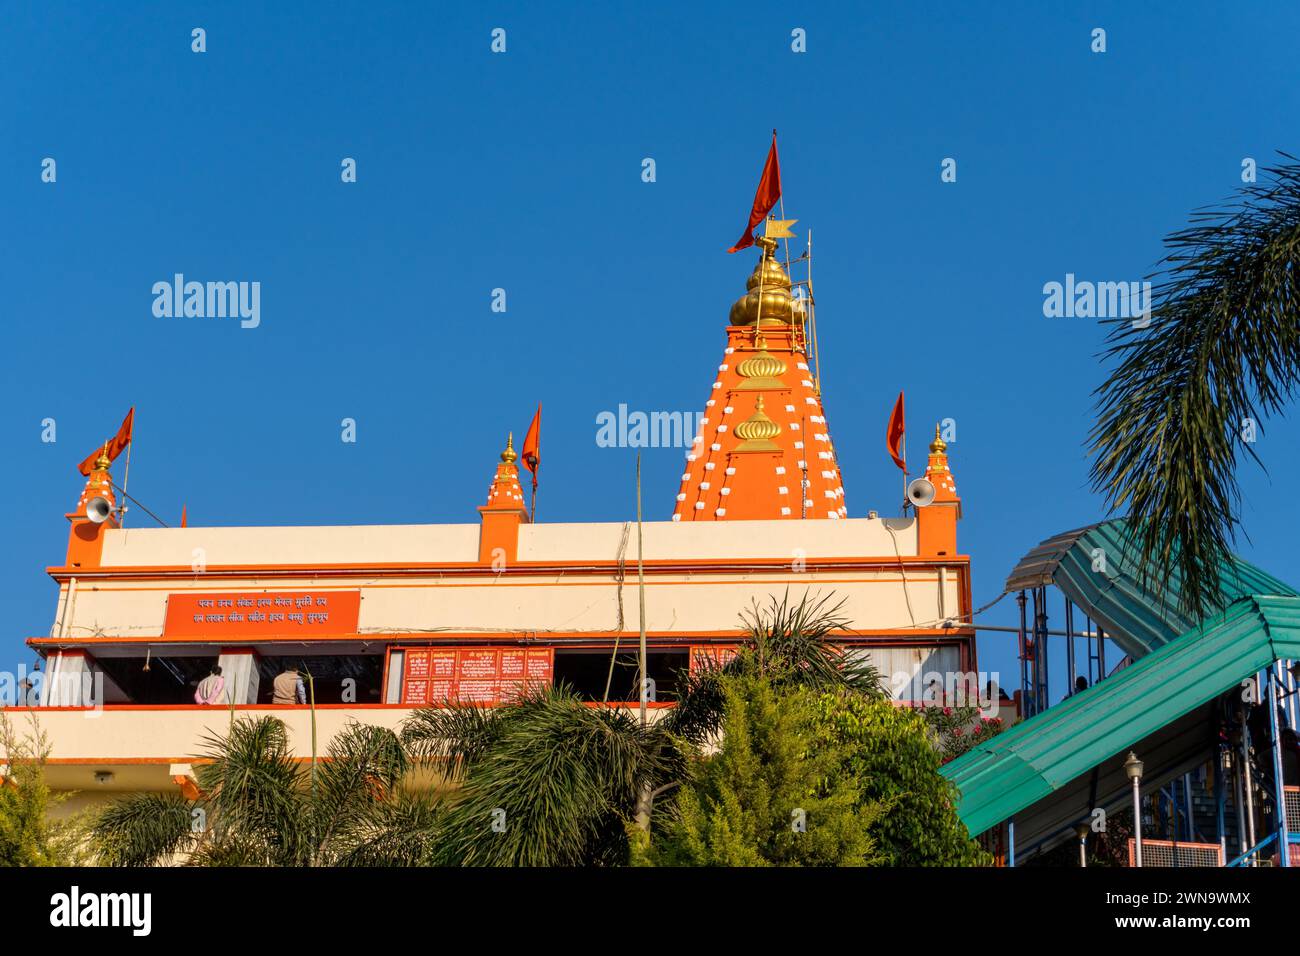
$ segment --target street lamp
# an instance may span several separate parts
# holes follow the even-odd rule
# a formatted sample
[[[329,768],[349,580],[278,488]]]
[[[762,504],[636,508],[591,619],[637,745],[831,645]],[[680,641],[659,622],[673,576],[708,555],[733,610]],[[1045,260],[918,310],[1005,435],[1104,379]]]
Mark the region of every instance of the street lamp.
[[[1090,825],[1084,821],[1076,824],[1075,830],[1079,843],[1080,866],[1086,868],[1087,864],[1087,855],[1086,851],[1087,837],[1090,830]]]
[[[1143,762],[1131,751],[1124,765],[1125,773],[1132,782],[1135,849],[1135,863],[1138,868],[1143,866],[1140,800],[1140,784],[1144,767]]]

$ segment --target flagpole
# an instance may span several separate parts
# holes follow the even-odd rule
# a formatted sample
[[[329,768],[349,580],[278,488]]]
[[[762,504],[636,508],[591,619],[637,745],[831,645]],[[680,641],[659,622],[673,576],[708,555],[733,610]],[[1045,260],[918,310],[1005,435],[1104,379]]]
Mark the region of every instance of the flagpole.
[[[909,502],[907,491],[908,487],[906,461],[906,440],[905,417],[904,418],[904,426],[901,438],[901,446],[903,462],[903,488],[904,492],[903,505],[903,516],[906,517],[906,512]]]
[[[815,384],[817,396],[821,397],[820,363],[815,315],[815,294],[813,289],[812,268],[812,243],[811,228],[809,228],[807,238],[808,273],[809,309],[809,323],[811,327],[813,342],[814,362],[816,371]]]
[[[123,503],[119,508],[119,527],[124,527],[124,517],[126,509],[125,503],[129,479],[129,473],[133,443],[134,420],[132,413],[131,434],[130,439],[127,444],[127,450],[122,489],[123,493]]]
[[[536,476],[534,472],[531,495],[530,516],[530,523],[536,523],[536,505],[537,483]]]
[[[645,614],[645,590],[644,575],[641,479],[641,457],[638,451],[636,461],[636,489],[638,538],[637,549],[639,605],[639,624],[640,722],[643,728],[648,724],[647,709],[647,646]]]

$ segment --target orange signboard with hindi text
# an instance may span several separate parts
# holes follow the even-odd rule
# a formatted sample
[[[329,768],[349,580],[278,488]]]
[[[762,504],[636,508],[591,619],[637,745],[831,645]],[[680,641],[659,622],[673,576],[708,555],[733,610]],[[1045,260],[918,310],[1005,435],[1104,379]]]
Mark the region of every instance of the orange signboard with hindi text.
[[[401,699],[402,704],[421,706],[455,702],[491,705],[510,702],[526,688],[550,684],[553,680],[554,648],[519,648],[463,647],[459,648],[406,648]]]
[[[256,637],[287,637],[353,634],[357,632],[361,592],[353,591],[280,592],[173,593],[169,595],[164,627],[165,637],[200,637],[219,640]]]

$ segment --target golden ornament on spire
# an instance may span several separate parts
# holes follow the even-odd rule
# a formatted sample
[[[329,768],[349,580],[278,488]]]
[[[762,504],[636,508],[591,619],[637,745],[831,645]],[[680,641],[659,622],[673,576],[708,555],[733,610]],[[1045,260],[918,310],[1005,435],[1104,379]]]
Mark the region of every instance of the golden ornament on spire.
[[[735,427],[734,433],[743,440],[736,448],[735,452],[779,452],[781,448],[771,440],[781,433],[781,427],[766,415],[764,409],[764,396],[760,393],[757,398],[756,409],[753,415]]]
[[[737,374],[746,380],[739,386],[738,390],[765,390],[779,389],[785,387],[779,377],[787,371],[786,363],[767,352],[763,335],[759,331],[754,344],[757,351],[737,365]]]
[[[511,431],[508,435],[507,445],[500,456],[501,461],[508,464],[513,464],[517,459],[517,454],[513,448],[513,436]]]
[[[100,455],[95,462],[95,470],[106,471],[111,467],[112,462],[107,453],[107,445],[105,445],[101,451]]]
[[[933,441],[929,446],[930,452],[934,454],[942,454],[946,452],[947,445],[943,440],[940,433],[940,425],[936,422],[935,431],[935,437]]]
[[[789,327],[794,321],[791,291],[792,283],[784,267],[775,257],[774,253],[778,245],[775,239],[763,236],[756,238],[756,244],[762,247],[762,256],[747,282],[748,292],[734,303],[730,311],[729,324],[733,326],[753,325],[760,317],[759,303],[761,298],[761,326],[766,327]]]

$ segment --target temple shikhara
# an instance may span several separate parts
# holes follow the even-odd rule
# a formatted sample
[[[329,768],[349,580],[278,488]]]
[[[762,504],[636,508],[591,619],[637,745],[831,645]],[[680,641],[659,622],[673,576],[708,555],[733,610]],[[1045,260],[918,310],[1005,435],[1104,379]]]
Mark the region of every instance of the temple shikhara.
[[[453,700],[502,704],[528,682],[562,682],[597,706],[639,706],[637,523],[533,522],[513,436],[496,457],[480,462],[488,487],[484,502],[466,502],[463,525],[124,528],[108,447],[93,460],[70,521],[66,560],[47,570],[58,586],[50,633],[27,642],[43,660],[36,710],[53,746],[47,773],[53,787],[79,791],[74,805],[122,792],[195,787],[192,762],[205,735],[227,727],[231,712],[273,712],[287,723],[296,753],[307,753],[313,704],[319,739],[325,741],[349,719],[395,727],[412,709]],[[646,489],[643,553],[647,670],[655,709],[671,706],[679,678],[704,661],[723,661],[745,636],[740,612],[771,599],[830,596],[853,626],[837,636],[848,654],[869,657],[900,701],[920,700],[926,688],[976,670],[969,559],[957,547],[960,509],[945,444],[935,433],[925,474],[935,489],[933,502],[899,518],[850,509],[816,365],[815,325],[807,283],[792,282],[775,240],[761,235],[758,260],[743,295],[718,320],[721,360],[708,389],[700,430],[685,455],[680,488]],[[310,679],[310,702],[273,703],[275,681],[291,667]],[[196,704],[196,685],[219,665],[225,687],[214,704]]]

